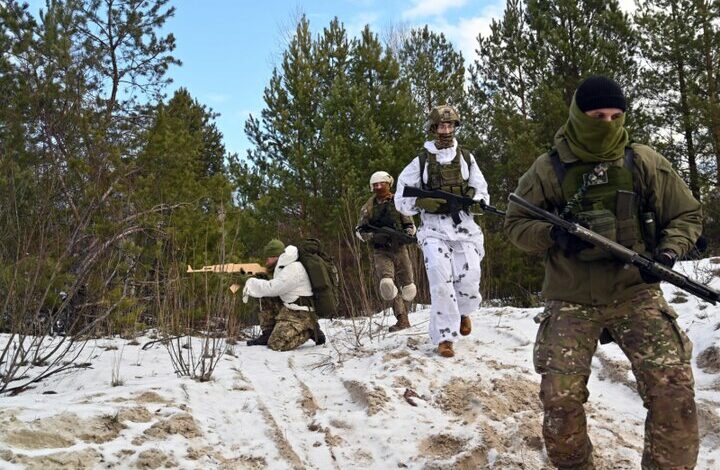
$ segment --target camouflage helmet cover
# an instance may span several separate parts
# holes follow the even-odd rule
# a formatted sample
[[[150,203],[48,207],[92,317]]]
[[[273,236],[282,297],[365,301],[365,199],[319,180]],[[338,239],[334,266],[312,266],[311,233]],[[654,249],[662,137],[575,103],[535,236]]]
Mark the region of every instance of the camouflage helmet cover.
[[[455,108],[449,105],[439,105],[432,109],[429,114],[425,126],[426,130],[431,131],[441,122],[454,122],[456,127],[461,125],[461,121],[459,115]]]

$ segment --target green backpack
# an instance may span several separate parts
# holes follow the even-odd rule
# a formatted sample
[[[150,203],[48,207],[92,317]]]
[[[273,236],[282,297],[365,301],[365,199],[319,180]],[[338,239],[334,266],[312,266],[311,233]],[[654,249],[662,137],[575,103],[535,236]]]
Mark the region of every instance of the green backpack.
[[[313,300],[316,316],[323,318],[332,318],[337,316],[339,299],[339,275],[333,259],[323,250],[319,240],[309,237],[298,244],[299,260],[308,273],[313,293]]]

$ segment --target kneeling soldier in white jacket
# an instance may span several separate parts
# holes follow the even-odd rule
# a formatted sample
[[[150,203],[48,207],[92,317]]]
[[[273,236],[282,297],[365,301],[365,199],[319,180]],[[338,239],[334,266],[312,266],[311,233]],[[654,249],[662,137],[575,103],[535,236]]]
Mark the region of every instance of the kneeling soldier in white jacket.
[[[248,341],[248,345],[266,345],[271,349],[278,351],[285,351],[294,349],[305,343],[309,339],[313,339],[317,345],[324,344],[326,339],[319,326],[312,304],[313,293],[309,277],[304,267],[298,260],[298,249],[291,245],[285,246],[280,240],[272,239],[264,249],[267,269],[273,271],[272,279],[268,280],[253,278],[247,279],[243,292],[243,301],[247,303],[248,297],[262,298],[275,297],[281,301],[271,305],[271,309],[262,311],[260,320],[262,331],[261,337]]]

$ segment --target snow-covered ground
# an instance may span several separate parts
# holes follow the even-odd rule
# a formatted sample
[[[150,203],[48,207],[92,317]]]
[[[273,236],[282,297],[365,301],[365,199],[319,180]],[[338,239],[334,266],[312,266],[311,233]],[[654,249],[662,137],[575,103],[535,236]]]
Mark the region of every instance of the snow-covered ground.
[[[137,345],[122,339],[100,339],[87,349],[93,367],[53,377],[14,397],[0,396],[0,468],[66,468],[331,469],[452,468],[537,469],[550,468],[541,437],[542,416],[538,396],[539,377],[532,370],[532,352],[536,326],[531,319],[539,309],[483,308],[472,314],[473,334],[456,344],[456,358],[439,358],[427,337],[427,309],[411,314],[412,329],[393,334],[384,333],[391,320],[380,315],[364,321],[336,320],[323,323],[329,343],[317,348],[310,342],[294,352],[278,353],[263,347],[229,346],[211,381],[203,383],[175,376],[167,350],[157,342],[145,351],[140,347],[151,339],[140,337]],[[601,346],[594,360],[587,411],[599,469],[639,469],[642,449],[644,410],[626,360],[616,344]],[[679,322],[695,343],[693,363],[701,422],[702,444],[698,469],[720,468],[720,366],[719,357],[705,354],[697,365],[698,356],[712,346],[720,346],[720,306],[712,306],[665,284],[665,295],[680,315]],[[706,260],[681,266],[696,279],[720,267]],[[114,369],[124,383],[112,387]],[[713,286],[720,289],[720,279],[714,278]]]

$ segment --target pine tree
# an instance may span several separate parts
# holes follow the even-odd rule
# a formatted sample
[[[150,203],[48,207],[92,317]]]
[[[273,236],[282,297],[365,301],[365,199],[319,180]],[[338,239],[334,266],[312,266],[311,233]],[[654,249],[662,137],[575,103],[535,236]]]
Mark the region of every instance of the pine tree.
[[[402,69],[403,77],[410,82],[411,90],[415,102],[422,117],[426,116],[433,107],[442,104],[449,104],[455,106],[462,115],[467,110],[465,95],[465,71],[464,60],[461,53],[456,50],[443,34],[434,32],[427,25],[422,28],[412,30],[398,53]]]

